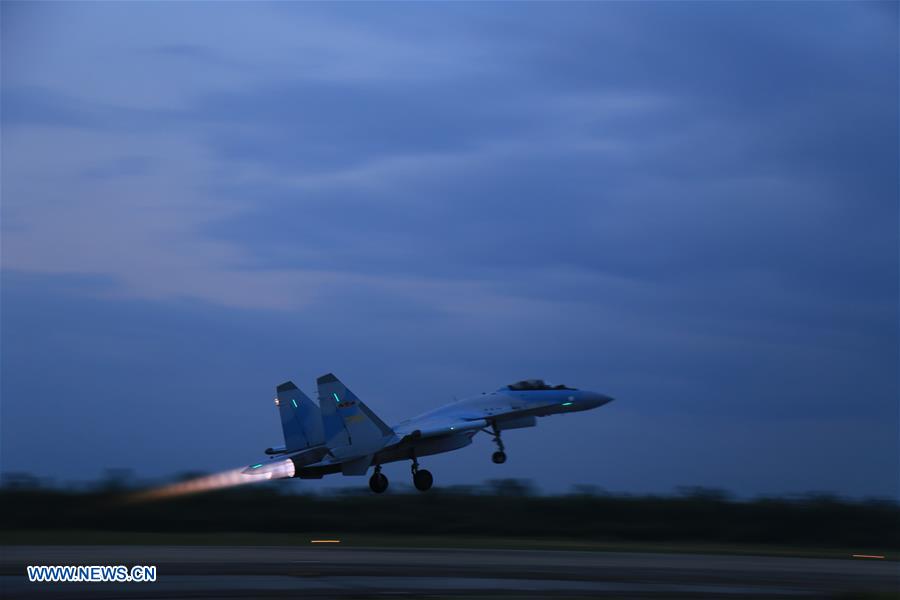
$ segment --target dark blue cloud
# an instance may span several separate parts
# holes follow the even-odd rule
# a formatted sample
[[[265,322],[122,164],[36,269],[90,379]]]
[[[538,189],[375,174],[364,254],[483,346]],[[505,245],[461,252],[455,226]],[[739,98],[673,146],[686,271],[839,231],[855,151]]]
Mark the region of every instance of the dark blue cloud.
[[[4,206],[4,233],[18,232],[4,247],[3,324],[4,467],[60,475],[131,463],[147,475],[242,464],[279,436],[266,394],[283,378],[309,383],[322,372],[336,370],[389,421],[406,417],[455,396],[488,390],[514,379],[537,375],[607,392],[621,401],[581,421],[550,420],[515,440],[521,461],[506,474],[539,477],[549,490],[580,482],[641,491],[694,483],[727,487],[746,493],[829,489],[851,494],[896,494],[898,365],[898,67],[895,5],[593,4],[564,5],[528,4],[513,13],[496,5],[359,6],[277,5],[252,16],[232,7],[215,18],[244,35],[235,46],[206,36],[200,18],[192,35],[165,33],[151,19],[135,40],[103,39],[84,56],[108,56],[109,64],[76,87],[4,76],[3,121],[17,136],[4,139],[4,153],[40,175],[29,181],[3,163],[6,188],[36,190]],[[108,264],[86,251],[84,272],[21,241],[30,228],[44,240],[73,231],[89,242],[108,244]],[[460,482],[496,475],[475,453],[434,460],[447,478]],[[44,235],[39,223],[53,220],[62,196],[84,208],[84,218]],[[141,67],[160,83],[130,95],[110,82]],[[67,157],[51,140],[86,134],[70,175],[58,174]],[[30,448],[66,438],[74,449],[65,462]],[[34,150],[29,133],[49,131],[51,142]],[[149,184],[178,199],[140,195]],[[558,446],[567,468],[540,449]],[[147,219],[124,219],[117,202]],[[261,299],[285,296],[277,311]]]

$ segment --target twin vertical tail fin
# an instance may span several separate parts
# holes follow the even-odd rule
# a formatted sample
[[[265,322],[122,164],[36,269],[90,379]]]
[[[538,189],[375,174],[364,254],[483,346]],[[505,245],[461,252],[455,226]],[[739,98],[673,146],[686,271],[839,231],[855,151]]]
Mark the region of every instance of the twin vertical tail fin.
[[[324,443],[322,410],[292,382],[288,381],[276,387],[277,395],[276,402],[279,409],[285,441],[285,449],[289,452],[309,448]]]
[[[318,405],[302,392],[293,382],[289,381],[277,386],[276,404],[279,410],[285,441],[285,448],[267,450],[267,453],[297,453],[314,447],[323,452],[329,452],[335,458],[348,460],[341,463],[344,474],[362,474],[367,469],[374,454],[384,446],[387,437],[395,433],[351,391],[331,373],[317,379],[319,401]]]
[[[319,404],[321,408],[325,443],[330,448],[345,446],[353,446],[356,450],[381,449],[385,437],[393,434],[393,430],[388,426],[333,374],[330,373],[317,378]]]

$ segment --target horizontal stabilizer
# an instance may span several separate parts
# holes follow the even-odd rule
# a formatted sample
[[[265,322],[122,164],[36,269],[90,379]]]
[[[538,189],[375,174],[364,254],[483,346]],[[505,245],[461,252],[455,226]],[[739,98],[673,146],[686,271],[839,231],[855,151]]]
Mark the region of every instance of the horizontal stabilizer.
[[[328,450],[324,445],[320,445],[289,456],[296,466],[300,467],[319,462],[328,454]]]

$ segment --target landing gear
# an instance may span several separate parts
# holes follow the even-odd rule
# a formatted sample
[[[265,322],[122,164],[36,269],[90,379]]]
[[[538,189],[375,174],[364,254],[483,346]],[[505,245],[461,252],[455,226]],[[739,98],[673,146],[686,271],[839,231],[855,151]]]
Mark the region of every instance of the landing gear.
[[[386,476],[381,473],[381,466],[377,465],[375,470],[369,481],[369,485],[372,492],[379,494],[383,493],[388,487],[389,482]]]
[[[507,457],[504,450],[504,446],[500,436],[500,432],[495,421],[492,425],[493,441],[497,444],[498,450],[492,454],[492,461],[496,464],[502,464],[506,462]]]
[[[413,452],[411,456],[413,462],[411,468],[414,486],[420,491],[427,491],[433,486],[433,475],[427,470],[423,469],[419,469],[419,465]]]
[[[413,480],[416,489],[423,492],[429,490],[433,484],[433,476],[428,470],[422,469],[414,473]]]

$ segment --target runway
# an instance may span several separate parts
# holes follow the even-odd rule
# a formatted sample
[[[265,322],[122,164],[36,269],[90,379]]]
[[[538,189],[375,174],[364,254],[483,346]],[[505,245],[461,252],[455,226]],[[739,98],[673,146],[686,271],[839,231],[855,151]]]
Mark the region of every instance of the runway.
[[[859,593],[900,593],[900,564],[881,560],[788,558],[784,557],[520,550],[358,548],[335,545],[298,547],[120,546],[9,546],[3,549],[0,568],[3,596],[9,598],[258,598],[457,598],[462,597],[497,598],[540,597],[693,598],[794,598],[851,597]],[[28,565],[157,565],[158,574],[156,583],[29,583],[24,568]]]

